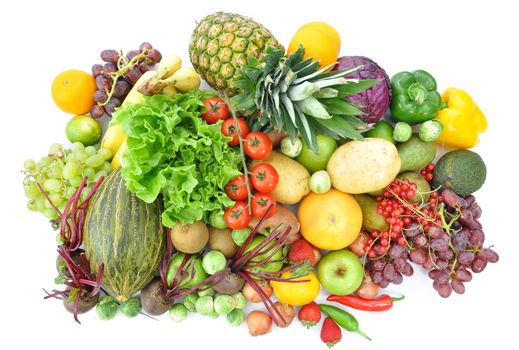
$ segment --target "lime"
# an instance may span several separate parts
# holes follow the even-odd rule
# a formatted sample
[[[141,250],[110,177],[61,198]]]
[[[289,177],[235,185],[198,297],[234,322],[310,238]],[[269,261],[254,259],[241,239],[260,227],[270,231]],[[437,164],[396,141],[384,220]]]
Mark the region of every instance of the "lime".
[[[66,135],[70,142],[80,142],[86,146],[95,145],[99,140],[101,136],[102,131],[102,127],[96,120],[89,116],[85,115],[79,115],[74,117],[67,123],[66,130]]]

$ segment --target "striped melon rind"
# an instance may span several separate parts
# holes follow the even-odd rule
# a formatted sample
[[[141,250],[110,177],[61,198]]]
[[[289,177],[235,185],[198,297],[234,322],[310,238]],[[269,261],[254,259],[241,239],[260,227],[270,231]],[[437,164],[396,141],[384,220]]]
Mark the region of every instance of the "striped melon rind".
[[[116,299],[121,302],[125,301],[149,283],[158,270],[162,257],[165,244],[165,235],[161,222],[162,205],[159,200],[149,204],[137,198],[134,194],[127,190],[119,169],[105,179],[90,202],[87,212],[84,229],[84,242],[86,254],[89,260],[92,271],[97,274],[99,265],[104,263],[104,271],[102,281],[102,287]]]

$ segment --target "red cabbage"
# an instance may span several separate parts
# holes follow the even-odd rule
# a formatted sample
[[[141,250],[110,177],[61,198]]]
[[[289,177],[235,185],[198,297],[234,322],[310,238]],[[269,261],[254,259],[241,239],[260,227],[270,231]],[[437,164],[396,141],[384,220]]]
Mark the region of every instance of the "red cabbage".
[[[390,105],[391,97],[390,81],[388,76],[384,70],[376,63],[372,60],[366,57],[358,56],[345,56],[338,59],[338,63],[333,70],[349,68],[363,65],[364,68],[356,71],[348,76],[348,78],[367,79],[381,79],[381,81],[369,89],[348,97],[348,100],[358,105],[365,114],[357,116],[367,124],[375,123],[382,118]]]

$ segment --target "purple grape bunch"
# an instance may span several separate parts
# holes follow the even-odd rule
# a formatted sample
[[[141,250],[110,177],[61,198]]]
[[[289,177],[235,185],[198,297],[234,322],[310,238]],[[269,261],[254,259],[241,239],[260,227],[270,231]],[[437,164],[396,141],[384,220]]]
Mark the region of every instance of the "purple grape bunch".
[[[101,59],[105,64],[94,64],[92,67],[92,74],[96,82],[97,90],[93,95],[95,103],[90,112],[91,116],[97,119],[107,116],[111,116],[115,109],[120,106],[132,88],[143,74],[150,69],[162,59],[161,53],[156,49],[153,48],[151,44],[145,42],[140,45],[139,50],[134,50],[128,51],[125,56],[119,51],[111,49],[103,50],[100,55]],[[132,63],[131,60],[139,55],[142,56]]]
[[[481,273],[489,263],[495,263],[499,260],[499,256],[492,248],[484,247],[485,236],[481,223],[477,220],[481,217],[482,211],[473,195],[461,197],[448,188],[441,192],[444,207],[443,214],[445,226],[431,225],[427,232],[424,232],[421,226],[415,223],[404,231],[408,246],[391,245],[387,254],[377,259],[366,261],[366,268],[374,282],[385,288],[391,283],[400,284],[405,276],[412,276],[413,268],[410,262],[423,267],[428,271],[428,275],[433,281],[433,287],[441,297],[448,297],[454,292],[460,294],[465,293],[465,283],[471,281],[473,273]]]

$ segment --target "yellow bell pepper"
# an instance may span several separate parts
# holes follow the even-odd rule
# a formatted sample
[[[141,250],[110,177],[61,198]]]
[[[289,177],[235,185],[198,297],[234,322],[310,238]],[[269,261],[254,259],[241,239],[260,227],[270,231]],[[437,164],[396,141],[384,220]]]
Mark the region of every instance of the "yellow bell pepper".
[[[456,88],[448,88],[442,95],[443,104],[447,106],[437,113],[436,118],[442,123],[444,127],[440,136],[435,142],[456,148],[471,148],[478,144],[479,140],[478,135],[486,130],[487,126],[487,121],[484,115],[470,96],[465,92]]]

